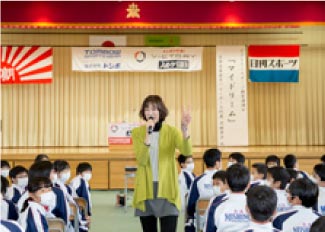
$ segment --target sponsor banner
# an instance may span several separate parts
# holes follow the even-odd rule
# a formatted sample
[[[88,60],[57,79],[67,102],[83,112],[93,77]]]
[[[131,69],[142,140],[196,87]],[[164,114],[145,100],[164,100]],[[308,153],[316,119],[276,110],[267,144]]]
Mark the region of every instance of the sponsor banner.
[[[143,47],[127,48],[117,47],[115,48],[72,48],[72,69],[75,71],[82,71],[86,72],[93,71],[151,71],[155,72],[178,71],[199,71],[202,67],[202,47],[188,48],[181,47],[165,48],[147,48]]]
[[[217,134],[218,139],[217,144],[220,146],[248,146],[248,116],[247,97],[246,64],[246,50],[245,46],[216,46],[216,70],[217,106]]]
[[[299,82],[299,65],[300,45],[252,45],[248,47],[249,65],[249,70],[250,80],[253,82]]]
[[[0,51],[1,61],[1,84],[10,84],[33,83],[51,83],[52,81],[53,58],[52,55],[53,53],[52,48],[48,47],[33,46],[31,47],[20,46],[16,47],[12,46],[2,46]]]
[[[108,144],[111,145],[128,145],[132,144],[131,133],[132,129],[136,127],[140,126],[140,123],[111,123],[109,124],[108,135]]]
[[[127,46],[127,37],[125,36],[116,36],[98,35],[90,35],[89,38],[89,46],[109,47]]]

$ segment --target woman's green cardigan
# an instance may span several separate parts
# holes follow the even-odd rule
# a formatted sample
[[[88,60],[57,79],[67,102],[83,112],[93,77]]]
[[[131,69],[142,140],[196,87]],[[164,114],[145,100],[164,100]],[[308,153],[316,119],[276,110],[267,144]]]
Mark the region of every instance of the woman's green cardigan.
[[[175,153],[176,147],[184,155],[192,155],[192,146],[189,138],[185,139],[180,131],[174,127],[163,123],[159,135],[159,156],[158,160],[159,172],[158,198],[162,198],[166,199],[180,210],[180,198],[178,180],[178,173],[176,164]],[[145,211],[145,200],[153,199],[153,186],[151,162],[150,161],[149,146],[145,145],[146,129],[145,125],[134,129],[133,129],[132,134],[133,148],[134,148],[137,164],[137,170],[135,184],[135,190],[133,200],[133,207],[143,211]]]

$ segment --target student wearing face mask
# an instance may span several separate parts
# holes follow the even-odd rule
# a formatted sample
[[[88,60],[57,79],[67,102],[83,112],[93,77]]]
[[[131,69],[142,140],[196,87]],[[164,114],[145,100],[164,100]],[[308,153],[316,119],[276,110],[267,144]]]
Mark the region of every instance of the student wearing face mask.
[[[228,164],[227,166],[229,167],[234,164],[239,164],[244,165],[245,163],[245,157],[242,153],[238,152],[234,152],[230,154],[228,158]]]
[[[185,208],[185,199],[190,189],[192,183],[195,177],[194,172],[193,174],[194,166],[194,162],[192,156],[185,156],[181,154],[178,157],[178,162],[181,168],[181,171],[178,177],[179,187],[180,185],[181,202],[182,210],[186,209]]]
[[[263,163],[255,163],[252,165],[251,172],[251,181],[250,188],[261,185],[265,185],[267,174],[267,166]]]
[[[65,183],[70,179],[71,175],[70,166],[68,162],[64,160],[55,160],[53,164],[54,169],[58,177],[56,183],[55,182],[54,186],[60,188],[64,193],[69,202],[74,202],[72,195],[72,190],[70,186]]]
[[[0,213],[1,219],[10,220],[17,220],[18,218],[18,214],[15,206],[12,201],[10,201],[4,198],[4,197],[6,194],[7,189],[9,185],[8,179],[2,176],[1,177],[1,192],[0,197],[1,215]]]
[[[9,176],[11,180],[12,184],[12,186],[8,188],[8,191],[6,197],[7,199],[12,201],[15,204],[17,204],[22,195],[25,193],[27,187],[28,181],[28,170],[24,167],[19,165],[12,168],[9,173]]]
[[[87,221],[88,221],[88,225],[90,223],[91,215],[92,203],[90,190],[89,181],[91,180],[92,176],[92,167],[90,163],[86,162],[81,162],[83,163],[79,163],[76,169],[77,176],[72,179],[70,183],[70,186],[72,190],[73,197],[80,197],[84,198],[87,202],[88,210],[88,218],[85,217],[85,215],[82,215],[82,220]],[[83,227],[83,229],[85,229],[86,230],[87,229]]]
[[[50,207],[51,203],[55,200],[55,195],[52,189],[52,183],[50,179],[45,177],[37,177],[30,179],[27,187],[28,191],[28,198],[24,202],[18,221],[25,231],[49,232],[48,225],[46,219],[47,211],[46,213],[46,208]]]
[[[1,165],[0,169],[1,171],[1,176],[5,177],[6,178],[9,176],[10,166],[9,162],[5,160],[2,160],[0,161]]]
[[[54,200],[51,201],[46,209],[46,213],[50,216],[53,216],[63,219],[66,224],[68,223],[68,206],[69,208],[68,202],[62,190],[56,187],[53,187],[51,191],[55,194]],[[39,161],[41,162],[36,162],[30,167],[28,175],[29,181],[35,178],[42,177],[49,178],[52,184],[52,187],[53,185],[57,180],[57,175],[54,170],[53,165],[50,161]],[[17,205],[18,209],[21,210],[25,201],[28,197],[30,192],[26,191],[22,196],[18,202]]]
[[[290,176],[285,168],[281,167],[273,167],[268,169],[267,174],[267,178],[266,185],[274,189],[276,193],[277,197],[277,213],[280,213],[291,209],[291,205],[289,203],[287,199],[286,187],[290,180]]]
[[[311,178],[314,183],[318,185],[319,193],[317,203],[314,207],[315,210],[319,213],[324,216],[325,214],[325,164],[321,163],[316,165],[315,165],[313,169],[313,174]]]

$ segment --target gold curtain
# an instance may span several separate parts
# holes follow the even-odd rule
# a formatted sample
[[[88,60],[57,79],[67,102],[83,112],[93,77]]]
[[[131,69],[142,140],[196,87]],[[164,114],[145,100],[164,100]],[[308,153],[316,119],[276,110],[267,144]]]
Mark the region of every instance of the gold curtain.
[[[107,127],[109,122],[134,122],[139,120],[138,113],[142,101],[147,94],[160,94],[165,101],[170,113],[167,122],[178,127],[180,127],[181,107],[188,104],[192,110],[191,136],[194,145],[215,145],[217,140],[216,125],[216,85],[215,78],[216,70],[215,45],[262,44],[308,44],[301,47],[300,72],[300,82],[295,84],[285,83],[248,83],[249,133],[249,145],[325,145],[325,26],[316,26],[293,30],[270,33],[261,33],[257,30],[250,33],[228,33],[212,34],[206,33],[180,34],[182,46],[204,46],[202,72],[175,72],[161,73],[139,72],[119,72],[115,73],[103,72],[71,72],[71,46],[88,46],[88,34],[55,34],[44,33],[40,34],[3,33],[1,40],[3,45],[30,45],[54,46],[53,62],[54,62],[53,83],[41,85],[1,85],[2,121],[2,147],[28,146],[107,146]],[[143,46],[143,34],[129,34],[128,39],[129,46]]]

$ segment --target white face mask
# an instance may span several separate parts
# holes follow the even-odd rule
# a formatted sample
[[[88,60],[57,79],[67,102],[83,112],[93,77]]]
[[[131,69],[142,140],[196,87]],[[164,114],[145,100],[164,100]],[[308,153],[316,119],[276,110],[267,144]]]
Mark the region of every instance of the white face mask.
[[[1,176],[5,177],[6,179],[9,175],[9,169],[1,169]]]
[[[55,199],[56,195],[52,192],[54,191],[51,191],[41,194],[40,199],[41,197],[41,203],[42,205],[50,207],[50,208],[54,206],[52,205],[55,204]]]
[[[227,166],[229,167],[233,165],[234,163],[235,162],[228,161],[228,165]]]
[[[63,184],[64,183],[69,180],[70,176],[71,176],[71,172],[70,171],[62,174],[61,173],[60,180]]]
[[[92,174],[90,173],[86,173],[82,175],[84,176],[83,177],[85,180],[86,181],[88,182],[92,177]]]
[[[22,188],[25,189],[28,184],[28,177],[23,177],[21,178],[17,178],[17,185]]]
[[[185,169],[190,172],[192,172],[194,169],[194,162],[192,163],[187,164]]]
[[[214,195],[219,195],[221,192],[220,186],[213,186],[213,191]]]
[[[58,178],[58,176],[55,172],[55,174],[53,174],[52,184],[53,182],[53,184],[57,182]]]

